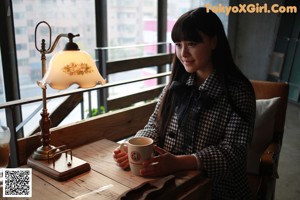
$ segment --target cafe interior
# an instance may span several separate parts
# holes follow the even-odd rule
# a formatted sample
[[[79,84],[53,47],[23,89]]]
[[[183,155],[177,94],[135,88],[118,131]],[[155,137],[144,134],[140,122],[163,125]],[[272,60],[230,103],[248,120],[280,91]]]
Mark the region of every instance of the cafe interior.
[[[30,190],[30,199],[204,199],[211,199],[212,181],[200,171],[183,171],[165,177],[147,178],[134,175],[128,170],[121,170],[116,164],[112,155],[113,150],[145,126],[156,105],[158,97],[169,80],[174,54],[174,45],[169,38],[170,31],[176,19],[187,10],[208,4],[201,0],[196,1],[158,0],[121,1],[91,0],[85,2],[77,0],[29,1],[21,0],[1,0],[0,7],[1,93],[1,126],[7,126],[10,131],[9,148],[10,152],[8,168],[23,170],[30,169],[32,186]],[[299,199],[300,173],[300,150],[298,142],[300,138],[300,49],[299,43],[300,27],[299,1],[284,0],[268,1],[261,0],[254,2],[250,0],[236,1],[211,0],[208,5],[218,14],[224,25],[235,63],[252,83],[256,97],[256,122],[257,127],[252,140],[252,150],[248,151],[247,176],[254,199]],[[77,19],[90,26],[85,31],[74,28],[70,25]],[[129,21],[130,17],[134,18],[134,23],[145,29],[137,32]],[[65,73],[54,67],[58,63],[63,63]],[[223,10],[226,6],[234,8],[228,15]],[[264,6],[276,8],[270,12],[264,12]],[[65,10],[59,14],[52,14],[62,6]],[[29,77],[34,83],[27,86],[24,82]],[[280,96],[278,103],[274,104],[269,100]],[[117,34],[128,36],[118,39],[112,40]],[[44,19],[37,18],[37,13],[45,13]],[[85,37],[93,44],[82,44]],[[67,16],[70,11],[81,17]],[[91,28],[95,32],[90,40],[89,32]],[[14,199],[14,197],[0,196],[0,199]],[[81,63],[77,69],[72,69],[76,62]],[[36,20],[27,20],[30,15]],[[23,41],[30,35],[27,44]],[[15,199],[29,199],[23,196]],[[69,24],[63,27],[65,20]],[[144,14],[138,15],[142,9]],[[138,42],[137,38],[145,38]]]

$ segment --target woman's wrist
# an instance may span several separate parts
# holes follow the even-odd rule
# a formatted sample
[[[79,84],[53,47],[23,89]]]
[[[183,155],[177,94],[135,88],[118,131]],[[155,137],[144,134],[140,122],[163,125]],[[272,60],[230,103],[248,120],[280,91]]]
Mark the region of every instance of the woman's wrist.
[[[177,166],[178,170],[176,171],[191,170],[197,170],[201,169],[201,162],[199,158],[194,155],[178,155],[177,158]]]
[[[197,169],[199,170],[203,170],[203,164],[200,160],[200,159],[196,154],[192,154],[192,156],[194,156],[196,160],[197,164]]]

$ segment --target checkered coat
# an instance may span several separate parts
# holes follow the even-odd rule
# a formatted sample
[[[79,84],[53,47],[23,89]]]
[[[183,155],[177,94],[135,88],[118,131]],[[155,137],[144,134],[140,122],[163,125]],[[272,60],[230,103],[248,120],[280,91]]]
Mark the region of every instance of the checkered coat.
[[[255,99],[249,89],[249,85],[239,80],[231,79],[228,87],[228,91],[235,106],[231,106],[228,97],[225,93],[217,74],[213,72],[197,90],[204,92],[208,98],[208,103],[199,105],[199,98],[195,95],[190,95],[182,94],[181,104],[179,101],[166,129],[163,147],[164,149],[174,154],[195,154],[203,164],[206,174],[213,179],[213,188],[212,195],[213,199],[249,199],[250,193],[246,177],[246,170],[247,144],[251,138],[253,130],[255,114]],[[154,111],[144,129],[137,132],[136,136],[146,136],[158,141],[158,128],[156,122],[159,106],[165,91],[165,89],[161,95]],[[188,87],[194,85],[194,75],[191,75],[186,84]],[[190,101],[186,109],[181,109],[182,101]],[[180,110],[186,110],[181,113]],[[179,116],[184,114],[186,116]]]

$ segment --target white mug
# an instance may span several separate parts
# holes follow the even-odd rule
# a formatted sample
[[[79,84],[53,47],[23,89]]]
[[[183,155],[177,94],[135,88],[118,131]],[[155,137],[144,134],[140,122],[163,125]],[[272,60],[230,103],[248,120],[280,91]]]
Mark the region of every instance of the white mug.
[[[8,166],[10,153],[9,142],[10,144],[10,131],[8,127],[0,125],[0,168],[6,168]]]
[[[128,149],[128,155],[129,163],[131,170],[134,175],[140,175],[140,171],[142,168],[142,164],[145,160],[149,160],[153,155],[153,141],[151,138],[145,137],[134,137],[120,145],[120,150],[124,152],[124,145],[127,145]]]

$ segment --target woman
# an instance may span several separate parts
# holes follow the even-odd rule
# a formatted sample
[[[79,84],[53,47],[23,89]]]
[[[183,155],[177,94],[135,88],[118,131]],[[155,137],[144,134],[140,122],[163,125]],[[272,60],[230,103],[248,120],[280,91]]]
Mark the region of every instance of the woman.
[[[213,181],[213,189],[212,193],[213,199],[250,199],[250,191],[247,183],[246,172],[247,143],[251,140],[254,125],[255,111],[255,98],[253,89],[250,82],[241,72],[234,63],[222,23],[216,14],[203,8],[198,8],[183,14],[174,25],[171,35],[175,45],[176,56],[174,57],[170,82],[163,91],[155,109],[144,129],[137,132],[136,136],[146,136],[154,139],[156,143],[155,150],[159,155],[143,163],[143,169],[139,172],[143,176],[163,176],[183,170],[203,170]],[[114,158],[119,166],[125,169],[129,167],[127,154],[118,149],[114,150]]]

